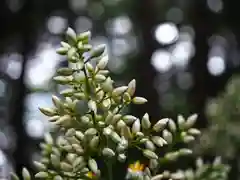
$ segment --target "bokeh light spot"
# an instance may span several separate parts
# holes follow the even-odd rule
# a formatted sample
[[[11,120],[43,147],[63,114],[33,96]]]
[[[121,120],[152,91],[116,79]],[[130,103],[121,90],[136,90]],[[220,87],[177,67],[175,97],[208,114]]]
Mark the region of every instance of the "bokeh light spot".
[[[218,76],[222,74],[225,70],[226,67],[225,62],[223,58],[224,57],[217,56],[213,56],[211,57],[210,57],[207,63],[207,66],[209,73],[213,75],[214,76]]]
[[[173,64],[172,63],[171,59],[171,55],[168,51],[162,50],[158,50],[154,52],[151,59],[151,63],[157,71],[162,72],[162,73],[166,72],[170,70]]]
[[[177,40],[179,36],[179,32],[175,24],[171,23],[167,22],[169,23],[165,23],[158,25],[156,29],[155,30],[154,34],[157,41],[162,44],[167,44],[165,45],[173,43]]]

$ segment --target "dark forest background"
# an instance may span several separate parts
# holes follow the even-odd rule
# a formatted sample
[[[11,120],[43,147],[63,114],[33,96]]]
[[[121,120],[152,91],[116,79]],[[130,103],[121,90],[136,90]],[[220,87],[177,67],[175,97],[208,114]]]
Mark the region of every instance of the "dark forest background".
[[[240,13],[237,1],[231,0],[132,0],[3,0],[0,4],[0,137],[0,174],[3,178],[12,170],[21,171],[22,166],[32,167],[32,160],[38,158],[38,145],[42,140],[43,135],[49,128],[47,121],[38,111],[38,106],[49,106],[51,102],[51,94],[62,87],[55,87],[51,80],[57,67],[66,65],[66,61],[54,53],[63,37],[63,33],[69,25],[79,33],[90,29],[93,34],[93,44],[105,43],[111,58],[109,69],[113,72],[113,77],[119,84],[126,83],[134,77],[137,81],[137,94],[146,97],[150,102],[143,106],[131,107],[130,111],[137,116],[141,116],[146,112],[150,113],[151,118],[157,120],[162,117],[170,117],[175,119],[179,113],[187,116],[193,113],[199,113],[198,127],[202,129],[209,128],[212,119],[206,111],[209,100],[224,94],[226,85],[230,79],[238,74],[240,67]],[[232,167],[229,179],[238,179],[240,161],[237,149],[232,156],[225,157]],[[214,150],[204,151],[199,152],[207,159],[219,154]],[[239,111],[238,102],[229,110],[221,109],[223,114]],[[239,99],[240,95],[236,93],[233,99]],[[226,106],[230,105],[232,101],[226,101]],[[231,119],[225,118],[223,122],[227,122]],[[239,120],[240,114],[234,118]],[[236,146],[238,145],[240,141],[236,141]]]

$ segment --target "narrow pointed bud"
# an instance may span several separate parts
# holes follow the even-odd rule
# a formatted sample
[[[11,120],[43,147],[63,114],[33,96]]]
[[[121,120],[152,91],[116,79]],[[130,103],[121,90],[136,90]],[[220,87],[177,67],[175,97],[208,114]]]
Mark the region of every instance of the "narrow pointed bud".
[[[113,89],[113,82],[109,76],[101,85],[102,88],[104,92],[111,92]]]
[[[152,151],[148,150],[144,150],[143,153],[144,156],[150,159],[158,159],[158,158],[157,154]]]
[[[31,176],[28,170],[24,167],[22,170],[22,175],[24,180],[31,180]]]
[[[187,132],[191,135],[200,135],[201,133],[201,131],[197,129],[193,128],[190,128]]]
[[[54,167],[59,167],[60,165],[60,157],[56,155],[52,154],[51,154],[50,158],[51,162],[52,163]]]
[[[195,123],[198,117],[198,115],[196,114],[192,114],[192,115],[188,117],[185,123],[185,128],[188,129],[192,127]]]
[[[60,165],[61,169],[64,171],[68,172],[72,171],[72,166],[69,164],[65,162],[61,162]]]
[[[104,52],[105,50],[105,45],[103,44],[101,45],[99,45],[90,52],[90,57],[93,58],[101,56]]]
[[[171,119],[169,119],[168,126],[172,133],[176,132],[177,128],[175,122]]]
[[[133,123],[132,129],[132,132],[136,134],[138,132],[140,132],[141,124],[140,125],[140,120],[138,119],[134,121],[136,122]]]
[[[183,116],[182,115],[178,115],[177,119],[178,125],[181,130],[184,129],[185,124],[185,120]]]
[[[146,140],[145,143],[146,148],[152,151],[155,151],[156,148],[152,141],[148,140]]]
[[[37,172],[39,173],[35,174],[35,177],[38,178],[42,179],[47,178],[48,178],[48,173],[46,172]]]
[[[92,172],[96,174],[98,170],[98,166],[96,161],[93,159],[89,159],[88,164],[88,165]]]
[[[98,147],[99,143],[99,138],[100,137],[97,136],[93,137],[93,138],[90,142],[90,146],[92,149],[96,149]]]
[[[131,95],[129,96],[133,96],[136,90],[136,81],[134,78],[133,80],[129,82],[127,92]]]
[[[110,125],[113,119],[113,115],[114,117],[113,113],[109,112],[105,119],[105,123],[109,125],[109,123]]]
[[[137,119],[135,116],[131,115],[126,115],[124,116],[123,116],[122,120],[123,118],[123,120],[126,124],[130,124],[136,121]]]
[[[115,143],[117,143],[121,142],[121,138],[116,132],[112,131],[110,135],[110,136]]]
[[[73,74],[74,70],[70,68],[66,67],[62,68],[59,68],[57,71],[58,74],[64,76],[69,76]]]
[[[164,129],[169,120],[168,118],[165,118],[160,120],[153,126],[153,130],[157,132],[158,132]]]
[[[56,76],[52,79],[57,83],[63,85],[65,85],[71,82],[72,81],[72,77],[70,76]]]
[[[88,105],[89,109],[93,111],[95,114],[97,111],[97,105],[95,101],[91,100],[88,102]]]
[[[84,82],[86,78],[84,73],[85,72],[81,71],[74,76],[75,81],[79,82],[80,83]]]
[[[69,40],[75,42],[77,41],[77,37],[76,33],[73,29],[69,27],[66,32],[66,35]]]
[[[93,136],[97,134],[97,130],[94,128],[88,128],[90,129],[86,130],[84,134],[88,136]]]
[[[115,96],[119,96],[125,92],[128,88],[127,86],[120,86],[122,87],[118,87],[113,90],[112,95]]]
[[[102,150],[102,154],[105,156],[110,157],[114,157],[115,156],[115,152],[111,149],[109,148],[105,148]]]
[[[145,104],[147,101],[148,100],[142,97],[134,97],[132,101],[134,104],[140,104],[138,105]]]
[[[61,101],[58,97],[53,95],[52,97],[52,101],[56,108],[60,108],[62,105]]]
[[[84,134],[80,131],[76,131],[76,135],[75,133],[76,137],[80,140],[83,140],[84,138]]]
[[[104,75],[98,74],[95,76],[95,80],[98,82],[102,82],[106,80],[106,77]]]
[[[192,150],[184,148],[179,150],[179,155],[182,155],[183,156],[192,154]]]
[[[84,41],[82,42],[88,43],[91,38],[91,32],[89,31],[85,31],[87,32],[84,32],[78,35],[77,38],[79,41]]]
[[[173,138],[172,133],[165,129],[164,131],[163,129],[163,137],[167,142],[167,143],[171,144],[173,142]]]
[[[55,115],[56,115],[56,111],[51,108],[43,108],[39,107],[39,110],[45,115],[49,117],[51,117]]]
[[[145,129],[149,129],[151,126],[151,122],[150,122],[148,113],[145,113],[143,117],[142,118],[141,124],[144,130]]]
[[[41,171],[46,170],[46,166],[44,164],[37,161],[34,161],[34,164],[37,169]]]
[[[88,62],[86,64],[86,68],[89,72],[93,73],[91,72],[94,72],[94,68],[92,64]]]
[[[161,137],[158,136],[154,136],[150,139],[159,147],[161,147],[167,144],[166,140],[165,140]]]
[[[48,133],[44,135],[45,142],[48,144],[53,145],[53,139],[50,133]]]
[[[118,157],[118,161],[123,162],[125,162],[126,158],[126,155],[124,154],[119,154]]]
[[[56,52],[57,54],[62,55],[66,55],[68,51],[68,49],[63,47],[61,47],[57,49]]]
[[[187,135],[183,137],[183,142],[185,143],[189,143],[195,140],[196,139],[192,136],[189,136]]]
[[[106,55],[107,56],[102,57],[99,62],[98,61],[97,67],[102,70],[107,66],[109,59],[110,58]]]
[[[127,139],[132,139],[132,134],[129,127],[128,126],[124,126],[122,129],[122,135]]]

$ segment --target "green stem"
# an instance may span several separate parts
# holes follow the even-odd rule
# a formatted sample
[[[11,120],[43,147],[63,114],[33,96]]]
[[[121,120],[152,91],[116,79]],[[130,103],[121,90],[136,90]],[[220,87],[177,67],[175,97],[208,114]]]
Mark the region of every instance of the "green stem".
[[[108,176],[109,180],[113,180],[112,166],[112,163],[108,163],[107,161],[106,165],[107,163]]]

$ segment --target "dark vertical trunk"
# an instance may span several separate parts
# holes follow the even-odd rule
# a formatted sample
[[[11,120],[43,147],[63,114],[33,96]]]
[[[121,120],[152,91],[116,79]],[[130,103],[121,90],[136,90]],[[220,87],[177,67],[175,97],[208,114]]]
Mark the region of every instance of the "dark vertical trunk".
[[[28,56],[31,50],[33,50],[35,44],[34,37],[35,39],[33,22],[34,22],[33,16],[34,10],[33,1],[28,0],[23,7],[19,13],[19,28],[20,44],[20,52],[23,56],[22,67],[20,78],[14,82],[12,87],[13,91],[13,99],[12,103],[10,121],[12,125],[17,136],[16,144],[16,148],[13,154],[13,159],[15,164],[15,168],[17,173],[21,173],[22,167],[25,166],[30,167],[29,163],[30,157],[28,151],[28,147],[31,141],[31,140],[28,136],[25,131],[23,120],[24,116],[24,102],[27,90],[24,81],[25,77],[26,65],[28,60]]]
[[[148,99],[148,103],[145,105],[137,106],[133,106],[132,110],[134,115],[142,116],[146,111],[151,115],[152,121],[156,121],[160,117],[159,96],[156,89],[154,87],[154,80],[157,74],[156,70],[155,70],[151,64],[151,57],[153,52],[154,52],[158,45],[153,36],[153,31],[156,24],[156,17],[157,15],[154,10],[154,1],[138,0],[133,3],[133,8],[132,12],[135,14],[130,15],[134,21],[140,37],[139,42],[140,48],[140,52],[136,58],[136,62],[132,65],[134,76],[137,80],[137,89],[136,94],[144,97]]]
[[[194,43],[196,51],[190,65],[193,75],[193,79],[194,85],[189,96],[190,102],[193,106],[192,111],[199,113],[199,121],[197,121],[198,127],[205,127],[207,122],[204,113],[204,108],[206,100],[208,94],[209,78],[209,74],[207,69],[208,51],[209,49],[208,44],[208,40],[210,36],[213,32],[211,18],[210,13],[207,8],[207,5],[202,1],[195,1],[192,7],[190,12],[189,17],[191,17],[192,24],[195,31],[195,41]]]

